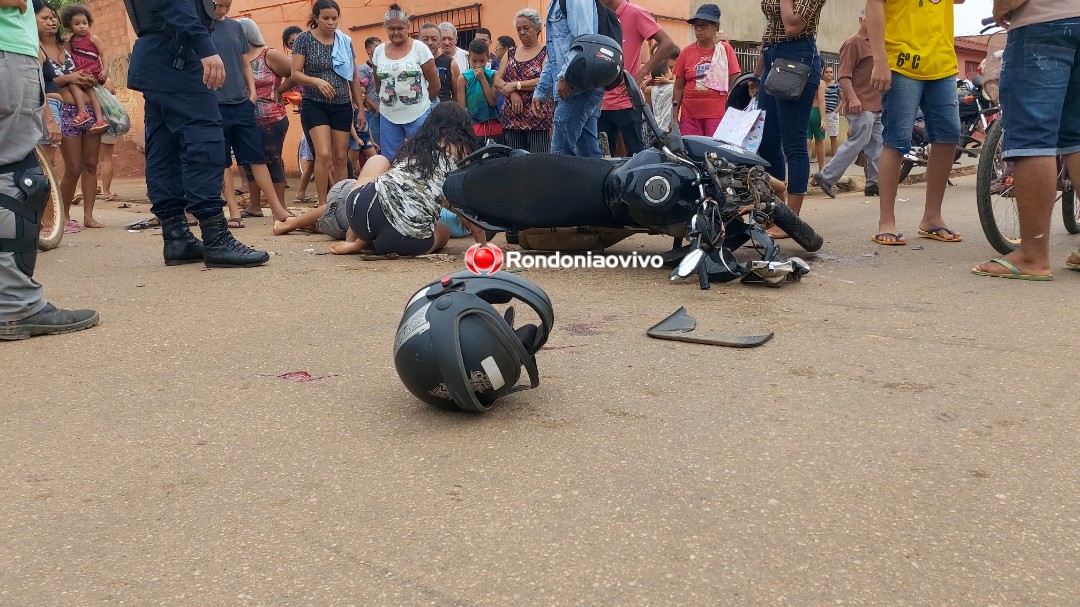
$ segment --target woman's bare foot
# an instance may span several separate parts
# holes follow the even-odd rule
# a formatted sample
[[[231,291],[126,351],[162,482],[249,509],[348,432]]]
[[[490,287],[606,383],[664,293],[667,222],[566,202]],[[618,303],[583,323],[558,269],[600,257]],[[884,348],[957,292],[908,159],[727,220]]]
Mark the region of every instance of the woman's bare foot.
[[[104,228],[105,226],[91,217],[84,217],[83,225],[87,228]]]
[[[359,241],[347,242],[340,242],[333,245],[329,248],[330,253],[337,255],[346,255],[359,254],[362,250],[365,244],[364,241]]]
[[[280,222],[283,223],[287,222],[290,219],[296,217],[290,213],[279,216],[275,216],[273,217],[275,224]]]
[[[288,220],[291,218],[283,220],[275,220],[272,231],[275,236],[279,236],[286,235],[295,230],[296,228],[290,225],[292,222]]]

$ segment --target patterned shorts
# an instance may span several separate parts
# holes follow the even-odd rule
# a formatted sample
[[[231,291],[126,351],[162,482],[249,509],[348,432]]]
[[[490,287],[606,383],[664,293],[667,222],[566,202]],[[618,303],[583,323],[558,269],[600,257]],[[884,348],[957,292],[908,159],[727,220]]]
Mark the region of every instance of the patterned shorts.
[[[63,137],[77,137],[86,134],[96,120],[91,104],[85,105],[85,112],[91,116],[91,119],[79,126],[74,125],[75,119],[78,112],[77,105],[61,104],[60,121],[61,133]]]

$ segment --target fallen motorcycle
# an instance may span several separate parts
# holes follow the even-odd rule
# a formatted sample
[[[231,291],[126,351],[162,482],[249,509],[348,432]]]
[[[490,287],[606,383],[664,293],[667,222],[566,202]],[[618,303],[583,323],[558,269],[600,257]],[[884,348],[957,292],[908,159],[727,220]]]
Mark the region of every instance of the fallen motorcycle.
[[[697,273],[703,290],[713,281],[724,282],[756,273],[775,281],[778,268],[789,267],[793,280],[810,270],[803,260],[784,266],[779,249],[763,228],[774,223],[808,252],[820,249],[824,241],[774,194],[766,169],[768,162],[749,150],[707,137],[680,135],[677,125],[667,134],[657,124],[631,74],[623,73],[634,109],[641,112],[652,136],[650,147],[628,159],[601,159],[530,153],[499,145],[489,145],[471,154],[447,179],[443,191],[455,212],[486,229],[495,231],[518,230],[521,247],[528,250],[600,251],[632,235],[641,233],[670,235],[676,242],[663,259],[676,267],[671,280],[683,279]],[[737,259],[733,252],[749,242],[765,264],[746,263]]]

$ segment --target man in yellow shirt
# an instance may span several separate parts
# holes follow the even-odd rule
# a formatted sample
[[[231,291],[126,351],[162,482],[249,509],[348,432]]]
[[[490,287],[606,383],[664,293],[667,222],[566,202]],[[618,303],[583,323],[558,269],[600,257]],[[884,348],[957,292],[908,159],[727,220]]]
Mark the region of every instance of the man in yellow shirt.
[[[957,63],[954,46],[953,5],[965,0],[867,0],[866,24],[875,64],[871,82],[882,94],[884,134],[879,166],[880,213],[878,231],[872,240],[883,245],[901,246],[907,243],[896,226],[895,209],[897,187],[903,156],[910,151],[913,126],[919,107],[923,110],[931,148],[927,171],[925,208],[919,227],[919,236],[945,242],[961,242],[960,235],[947,227],[941,214],[941,207],[960,132],[956,87]]]

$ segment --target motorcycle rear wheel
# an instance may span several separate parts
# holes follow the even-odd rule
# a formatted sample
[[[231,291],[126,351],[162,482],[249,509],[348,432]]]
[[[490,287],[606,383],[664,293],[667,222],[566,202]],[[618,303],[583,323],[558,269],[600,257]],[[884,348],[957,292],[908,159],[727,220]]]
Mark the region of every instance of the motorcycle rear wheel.
[[[823,246],[823,239],[817,233],[787,206],[781,202],[777,202],[774,209],[770,214],[775,225],[783,230],[798,244],[808,252],[815,252]]]
[[[64,234],[64,223],[62,197],[60,189],[60,184],[56,177],[51,165],[39,145],[35,150],[37,158],[43,173],[50,183],[50,193],[48,201],[40,222],[40,231],[37,246],[40,251],[46,251],[56,249],[60,244]]]

